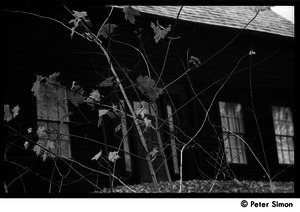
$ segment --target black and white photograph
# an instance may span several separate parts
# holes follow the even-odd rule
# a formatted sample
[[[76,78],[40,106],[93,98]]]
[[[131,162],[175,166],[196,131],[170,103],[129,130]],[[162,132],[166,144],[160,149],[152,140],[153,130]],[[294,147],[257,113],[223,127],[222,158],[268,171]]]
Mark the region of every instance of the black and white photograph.
[[[237,199],[236,206],[242,210],[246,207],[293,208],[297,204],[292,200],[296,193],[296,159],[295,52],[295,26],[293,5],[278,5],[271,1],[270,6],[256,5],[196,5],[164,4],[105,5],[92,1],[71,4],[67,1],[57,1],[47,4],[26,2],[18,4],[6,4],[2,11],[3,58],[2,75],[4,115],[2,150],[3,162],[3,197],[89,197],[94,198],[185,197],[201,198],[220,197],[225,198],[264,197],[275,198],[259,200]],[[279,201],[275,197],[288,198]]]

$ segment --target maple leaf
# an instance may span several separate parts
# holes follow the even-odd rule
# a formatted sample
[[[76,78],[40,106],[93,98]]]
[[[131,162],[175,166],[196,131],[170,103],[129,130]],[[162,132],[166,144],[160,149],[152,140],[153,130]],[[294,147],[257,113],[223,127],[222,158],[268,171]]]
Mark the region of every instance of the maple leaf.
[[[46,148],[52,150],[55,148],[54,143],[53,141],[48,140],[47,143]]]
[[[79,85],[78,86],[74,80],[72,83],[71,91],[67,91],[67,95],[69,100],[71,101],[74,106],[78,107],[78,104],[81,104],[85,102],[85,97],[83,96],[84,92],[83,88]]]
[[[151,157],[157,156],[156,155],[158,151],[158,148],[156,147],[154,148],[153,149],[149,154]]]
[[[255,5],[254,10],[256,13],[261,12],[268,10],[272,9],[271,8],[271,6],[256,6]]]
[[[113,81],[111,81],[115,78],[114,77],[110,77],[108,78],[107,78],[103,81],[100,83],[100,87],[108,87],[113,85]]]
[[[25,141],[24,146],[25,149],[27,149],[29,145],[29,142]]]
[[[152,21],[151,23],[151,27],[153,30],[155,35],[154,38],[154,39],[157,44],[160,39],[164,39],[164,38],[168,33],[171,29],[171,25],[170,25],[166,28],[163,27],[158,24],[158,21],[156,26]]]
[[[122,128],[122,124],[121,123],[116,127],[115,127],[114,131],[117,132]]]
[[[123,11],[125,15],[125,19],[130,21],[130,23],[135,24],[135,17],[133,16],[140,16],[140,15],[139,11],[130,6],[125,6],[123,10]]]
[[[40,88],[40,84],[41,80],[42,80],[46,77],[44,77],[37,75],[37,79],[35,83],[34,83],[32,88],[31,89],[31,90],[34,94],[34,96],[37,96],[39,92]]]
[[[101,148],[100,152],[95,155],[91,160],[97,160],[101,157],[102,153],[102,149]]]
[[[148,129],[151,128],[155,130],[155,129],[152,124],[151,120],[146,117],[145,116],[143,124],[145,124],[145,129],[144,130],[146,133]]]
[[[249,55],[255,55],[257,53],[251,50],[249,53]]]
[[[114,119],[116,116],[113,112],[109,111],[106,113],[111,119]]]
[[[98,126],[99,127],[101,125],[103,118],[101,117],[109,112],[107,109],[102,109],[98,111],[99,116],[98,121],[97,127]]]
[[[88,20],[86,11],[81,11],[83,12],[74,11],[73,9],[73,14],[72,14],[74,17],[74,19],[70,20],[69,23],[73,23],[74,25],[71,30],[71,39],[74,33],[75,33],[75,29],[79,26],[79,22],[82,20],[90,26],[91,26],[91,22]]]
[[[192,56],[191,57],[189,62],[192,63],[197,67],[199,67],[201,64],[200,60],[196,57]]]
[[[112,34],[117,26],[116,24],[112,24],[108,23],[110,24],[106,24],[101,28],[98,36],[102,35],[105,39],[106,38]]]
[[[51,84],[49,85],[53,84],[55,85],[59,85],[61,84],[57,81],[56,80],[56,76],[57,78],[60,74],[60,72],[56,72],[54,73],[47,78],[46,79],[46,85]]]
[[[155,87],[155,80],[152,79],[147,76],[144,77],[140,76],[137,79],[137,85],[140,90],[147,95],[150,99],[155,100],[161,93],[162,95],[162,89],[160,88]]]
[[[143,101],[143,103],[142,101],[140,105],[136,110],[135,108],[135,113],[138,115],[136,116],[141,115],[142,118],[144,118],[146,114],[149,114],[149,112],[146,108],[148,105],[148,103],[147,103]]]
[[[4,105],[4,120],[8,122],[12,120],[13,116],[12,115],[8,104]]]
[[[44,163],[47,157],[47,153],[45,151],[42,157]]]
[[[100,100],[100,96],[101,98],[99,91],[97,90],[93,90],[90,94],[89,96],[85,101],[87,104],[92,105],[96,102],[94,101],[98,101],[99,102]]]
[[[43,127],[39,126],[37,132],[38,136],[41,137],[46,135],[45,129],[46,131],[45,127]]]
[[[32,128],[30,128],[32,127],[28,128],[28,133],[32,133]]]
[[[18,105],[16,106],[11,110],[13,114],[14,119],[19,113],[18,113],[20,109],[20,107]]]
[[[110,111],[106,109],[102,109],[100,110],[99,111],[98,115],[99,113],[99,117],[100,117],[108,113]]]
[[[109,152],[109,156],[108,157],[109,161],[114,162],[119,158],[121,157],[119,156],[117,151],[113,151],[115,152]]]
[[[37,145],[35,145],[33,149],[33,151],[38,155],[36,156],[40,155],[41,149],[41,147]]]
[[[113,104],[112,103],[112,108],[114,113],[117,114],[118,113],[117,109],[118,111],[118,106]]]

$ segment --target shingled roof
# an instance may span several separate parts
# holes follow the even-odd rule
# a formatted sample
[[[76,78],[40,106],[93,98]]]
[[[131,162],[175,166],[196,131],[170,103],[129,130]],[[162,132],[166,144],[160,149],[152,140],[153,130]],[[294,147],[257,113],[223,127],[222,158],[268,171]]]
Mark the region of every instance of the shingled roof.
[[[252,6],[184,6],[180,14],[179,19],[192,22],[218,26],[242,29],[250,20],[254,17],[255,13]],[[246,28],[249,30],[251,30],[268,33],[289,37],[294,37],[294,24],[280,16],[271,10],[267,10],[259,13],[255,20]],[[153,14],[166,17],[176,18],[179,10],[181,6],[132,6],[136,9],[143,13]]]

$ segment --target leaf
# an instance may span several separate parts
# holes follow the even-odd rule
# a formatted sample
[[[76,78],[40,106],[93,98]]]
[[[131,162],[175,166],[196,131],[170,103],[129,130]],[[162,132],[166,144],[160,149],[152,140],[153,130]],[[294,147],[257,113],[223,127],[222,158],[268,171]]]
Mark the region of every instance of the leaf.
[[[47,157],[47,152],[44,152],[43,156],[42,157],[44,163]]]
[[[56,80],[56,76],[57,78],[60,74],[60,72],[56,72],[54,73],[47,78],[46,79],[46,85],[51,84],[49,85],[53,84],[56,85],[60,85],[60,83]]]
[[[110,111],[109,110],[106,114],[112,119],[116,118],[116,115],[112,112]]]
[[[24,146],[25,149],[27,149],[29,145],[29,142],[25,141]]]
[[[32,133],[32,128],[30,128],[32,127],[28,128],[28,133]]]
[[[151,23],[151,27],[153,30],[155,35],[154,38],[154,39],[157,44],[160,39],[164,39],[164,38],[168,33],[171,29],[171,25],[170,25],[166,28],[164,28],[158,24],[158,21],[157,23],[157,27],[152,21]]]
[[[105,24],[100,30],[100,31],[98,36],[102,35],[105,39],[106,38],[112,34],[117,26],[116,24]]]
[[[97,127],[99,128],[102,123],[103,118],[101,117],[98,118]]]
[[[192,63],[197,67],[199,67],[201,64],[200,60],[196,57],[192,56],[191,57],[189,62]]]
[[[43,127],[39,126],[37,131],[38,137],[42,137],[46,135],[45,129],[46,131],[45,127]]]
[[[7,122],[11,121],[13,117],[10,111],[9,106],[7,103],[5,106],[4,104],[4,121],[8,121]]]
[[[79,26],[79,22],[82,20],[90,26],[91,26],[91,22],[88,20],[86,11],[79,12],[77,11],[73,11],[73,13],[74,19],[70,20],[69,23],[73,23],[74,25],[74,27],[72,27],[71,32],[71,39],[73,35],[75,33],[75,29]]]
[[[20,108],[18,105],[16,106],[11,110],[13,113],[13,114],[14,119],[19,113],[17,112],[21,109]]]
[[[113,151],[115,152],[109,152],[109,156],[108,157],[109,161],[114,162],[119,158],[121,157],[119,156],[117,151]]]
[[[98,111],[99,119],[98,117],[98,122],[97,126],[99,127],[101,125],[103,118],[101,117],[109,112],[107,109],[102,109]]]
[[[117,127],[116,126],[114,130],[116,134],[116,132],[117,132],[122,128],[122,124],[120,123]]]
[[[110,111],[106,109],[102,109],[100,110],[99,111],[98,115],[99,113],[99,117],[100,117],[108,113]]]
[[[161,93],[162,95],[162,89],[160,88],[155,87],[155,80],[152,79],[147,76],[144,77],[140,76],[137,79],[137,85],[140,90],[144,93],[146,93],[151,100],[155,100]]]
[[[37,78],[35,83],[34,83],[32,88],[31,89],[31,90],[34,94],[34,96],[37,96],[39,92],[40,88],[40,84],[41,80],[42,80],[46,77],[44,77],[37,75]]]
[[[66,113],[68,114],[63,115],[60,121],[63,125],[64,118],[65,119],[72,115],[74,113],[70,111],[71,112]]]
[[[98,90],[93,90],[90,95],[88,99],[87,100],[87,101],[91,100],[94,101],[98,101],[99,103],[100,99],[100,94]]]
[[[249,53],[249,55],[255,55],[257,53],[251,50]]]
[[[113,81],[111,81],[115,78],[114,77],[110,77],[108,78],[107,78],[103,81],[100,83],[100,87],[108,87],[113,85]]]
[[[140,105],[136,110],[135,108],[135,112],[137,116],[140,115],[141,115],[142,118],[144,118],[146,114],[149,114],[149,112],[146,108],[148,103],[147,103],[143,101],[143,103],[142,101]]]
[[[47,143],[46,148],[52,150],[55,148],[54,143],[53,141],[48,140]]]
[[[87,18],[87,12],[85,11],[78,12],[78,11],[73,10],[73,14],[71,14],[75,17],[75,21],[76,20],[80,19],[87,20],[86,16]]]
[[[130,6],[125,6],[123,10],[123,11],[125,15],[125,19],[130,21],[130,23],[135,24],[135,17],[133,16],[140,16],[140,15],[139,11],[135,9]]]
[[[117,114],[118,113],[117,109],[118,111],[118,106],[113,104],[112,103],[112,108],[114,113]]]
[[[37,145],[35,145],[33,149],[33,151],[38,155],[36,156],[40,155],[41,149],[41,147]]]
[[[261,12],[268,10],[272,9],[271,8],[271,6],[256,6],[255,5],[254,10],[256,13]]]
[[[146,117],[144,119],[145,129],[144,130],[146,133],[149,128],[153,128],[155,131],[155,129],[152,124],[151,120]]]
[[[74,106],[78,107],[78,105],[84,103],[85,101],[84,92],[83,88],[79,85],[77,85],[75,81],[72,82],[72,86],[70,90],[71,91],[67,91],[67,95],[69,100],[71,101]]]
[[[158,149],[156,146],[154,149],[153,147],[153,150],[148,154],[152,157],[153,157],[157,155]]]
[[[91,160],[97,160],[101,157],[102,153],[102,149],[101,148],[100,152],[95,155]]]

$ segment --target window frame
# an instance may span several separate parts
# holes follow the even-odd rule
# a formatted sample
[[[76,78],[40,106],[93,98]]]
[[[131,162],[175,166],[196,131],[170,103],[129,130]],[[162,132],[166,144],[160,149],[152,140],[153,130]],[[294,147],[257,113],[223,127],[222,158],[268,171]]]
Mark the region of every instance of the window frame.
[[[294,115],[293,107],[289,106],[291,105],[281,104],[277,104],[270,104],[272,122],[273,128],[273,135],[274,143],[276,151],[276,155],[278,164],[282,166],[293,166],[295,163],[295,133],[294,118],[293,113]],[[287,135],[280,134],[276,134],[276,129],[273,111],[274,106],[275,107],[279,107],[287,108],[290,110],[291,116],[291,122],[293,126],[293,134],[292,136],[287,134]],[[293,159],[294,162],[292,163],[284,163],[284,161],[283,148],[279,149],[278,150],[277,137],[280,137],[281,145],[281,146],[283,145],[282,142],[281,138],[284,137],[288,139],[288,138],[292,138],[293,146],[293,150],[292,150],[294,154]],[[290,154],[290,148],[287,140],[287,149],[289,157],[289,161],[291,161]],[[279,153],[280,150],[281,152],[283,163],[280,162]],[[276,120],[279,121],[287,121],[285,120]],[[287,131],[288,133],[288,130]]]
[[[52,119],[54,118],[49,118],[49,110],[47,113],[48,118],[47,119],[40,116],[44,116],[42,115],[41,115],[39,110],[42,110],[40,105],[38,104],[43,104],[44,101],[40,100],[44,97],[36,96],[35,95],[34,102],[35,108],[36,124],[37,128],[39,127],[43,127],[48,126],[45,128],[47,132],[56,130],[60,131],[56,133],[56,136],[60,136],[67,137],[66,139],[60,139],[56,137],[54,140],[59,141],[59,149],[57,149],[57,143],[55,143],[55,146],[54,153],[60,156],[65,157],[71,159],[73,158],[72,149],[72,147],[70,135],[70,124],[69,126],[70,121],[68,116],[69,110],[69,106],[67,90],[65,86],[51,84],[51,86],[55,86],[57,90],[58,89],[62,89],[63,94],[62,96],[58,96],[57,99],[62,98],[64,98],[63,103],[64,101],[64,108],[66,108],[65,114],[61,116],[61,120],[63,117],[63,122],[58,118],[60,118],[59,111],[58,100],[55,100],[57,109],[56,108],[57,114],[54,116],[57,116],[57,120]],[[67,140],[68,149],[64,152],[69,152],[66,154],[62,153],[62,149],[61,145],[65,145],[60,142],[63,140]],[[48,140],[52,141],[52,140],[46,137],[40,137],[39,140]],[[62,129],[65,128],[67,133],[65,134],[61,134],[61,130],[59,129]],[[40,83],[40,86],[47,86],[46,83]],[[52,126],[53,129],[48,129],[50,128],[47,128]],[[55,127],[53,128],[56,124],[57,125],[57,129]],[[51,137],[51,133],[50,135],[46,135],[48,136]],[[56,93],[60,93],[57,91],[56,89]]]
[[[247,147],[244,143],[239,137],[241,137],[245,142],[246,134],[246,117],[244,113],[243,106],[244,104],[240,101],[222,100],[218,100],[218,105],[217,103],[218,108],[220,125],[221,127],[221,131],[225,156],[225,158],[226,162],[230,165],[235,165],[242,166],[249,165],[249,161]],[[223,103],[235,104],[235,105],[239,104],[241,108],[240,111],[241,120],[238,122],[243,125],[238,127],[243,129],[243,132],[235,132],[230,129],[229,130],[235,134],[238,136],[236,136],[224,129],[224,127],[222,123],[222,117],[220,105],[221,101]],[[237,148],[235,148],[238,157],[240,154],[239,152],[242,151],[242,161],[244,161],[245,162],[241,162],[241,158],[239,156],[236,163],[234,160],[231,145],[230,147],[231,142],[229,142],[229,148],[227,147],[225,142],[231,137],[233,137]],[[226,151],[226,149],[230,149],[230,154],[228,155]],[[228,123],[228,117],[226,115],[226,119]],[[234,117],[234,121],[238,118]],[[229,122],[227,125],[229,124],[229,126],[231,125]],[[229,155],[230,159],[229,161],[228,157]]]

